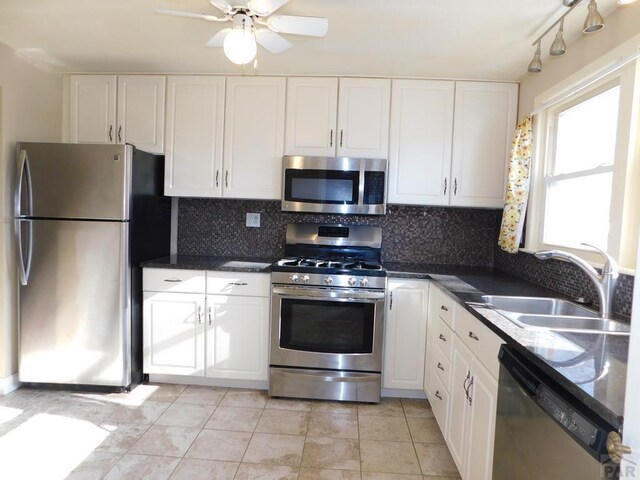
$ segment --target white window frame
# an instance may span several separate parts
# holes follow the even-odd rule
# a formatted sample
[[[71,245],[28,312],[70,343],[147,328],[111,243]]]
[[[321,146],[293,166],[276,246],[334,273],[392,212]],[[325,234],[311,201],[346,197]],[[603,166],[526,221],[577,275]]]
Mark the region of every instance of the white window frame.
[[[617,85],[620,86],[618,125],[613,172],[612,197],[610,211],[610,228],[608,240],[608,252],[618,261],[624,272],[634,273],[640,214],[640,141],[639,115],[640,103],[640,61],[634,61],[617,72],[539,113],[535,120],[533,166],[531,174],[531,190],[527,220],[527,233],[525,241],[525,251],[534,251],[546,249],[561,249],[575,254],[596,266],[602,266],[602,257],[587,247],[581,249],[543,243],[544,215],[548,183],[545,178],[554,161],[556,120],[559,113],[600,93]],[[559,92],[554,92],[545,96],[557,96]],[[544,104],[539,96],[535,103]]]

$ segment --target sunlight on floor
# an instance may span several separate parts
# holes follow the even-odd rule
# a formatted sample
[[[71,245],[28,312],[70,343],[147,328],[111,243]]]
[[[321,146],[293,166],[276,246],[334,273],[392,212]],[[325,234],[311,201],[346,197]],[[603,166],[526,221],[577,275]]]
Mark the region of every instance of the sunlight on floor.
[[[0,425],[8,422],[12,420],[21,414],[24,410],[13,408],[0,406]]]
[[[135,407],[140,406],[158,389],[158,386],[152,385],[139,385],[130,392],[108,394],[108,395],[97,393],[73,393],[73,397],[98,400],[102,402]]]

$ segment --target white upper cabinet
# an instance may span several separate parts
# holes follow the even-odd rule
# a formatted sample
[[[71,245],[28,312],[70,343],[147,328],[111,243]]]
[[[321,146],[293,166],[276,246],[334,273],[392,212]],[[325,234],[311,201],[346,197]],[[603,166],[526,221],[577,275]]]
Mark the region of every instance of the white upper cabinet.
[[[453,134],[454,92],[454,81],[406,80],[393,80],[392,87],[388,199],[389,203],[410,204],[448,205],[450,184],[449,175],[451,164],[451,149]]]
[[[215,197],[221,195],[225,84],[225,77],[199,76],[168,76],[165,171],[165,195],[177,196]]]
[[[391,79],[342,78],[340,80],[338,118],[338,128],[336,141],[338,157],[388,158],[389,120],[390,107]]]
[[[70,118],[69,141],[73,143],[100,143],[119,144],[130,143],[142,150],[154,153],[163,153],[165,90],[165,77],[161,75],[71,75],[70,80]]]
[[[116,139],[117,143],[129,143],[144,151],[155,153],[164,153],[165,85],[165,76],[159,75],[128,75],[118,77],[118,89],[117,126]]]
[[[70,75],[70,121],[69,142],[74,143],[116,143],[116,99],[117,77],[113,75]]]
[[[323,156],[333,157],[335,153],[336,127],[337,115],[338,78],[307,78],[289,77],[287,82],[286,128],[285,133],[285,155],[294,155]]]
[[[516,122],[518,88],[516,84],[480,82],[456,82],[454,133],[451,176],[453,181],[450,204],[454,206],[487,207],[503,207],[508,154]]]
[[[261,199],[281,199],[282,160],[284,145],[284,126],[286,79],[277,77],[227,77],[224,137],[224,181],[223,196],[234,198]]]

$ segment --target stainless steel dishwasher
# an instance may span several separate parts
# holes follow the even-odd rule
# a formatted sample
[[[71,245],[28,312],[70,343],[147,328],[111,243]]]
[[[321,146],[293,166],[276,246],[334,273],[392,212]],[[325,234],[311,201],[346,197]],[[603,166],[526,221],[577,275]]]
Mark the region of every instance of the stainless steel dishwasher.
[[[606,421],[594,413],[510,347],[503,345],[499,353],[500,369],[494,455],[493,480],[537,480],[544,479],[581,480],[618,478],[617,466],[611,462],[607,450],[606,443],[608,434],[615,429]]]

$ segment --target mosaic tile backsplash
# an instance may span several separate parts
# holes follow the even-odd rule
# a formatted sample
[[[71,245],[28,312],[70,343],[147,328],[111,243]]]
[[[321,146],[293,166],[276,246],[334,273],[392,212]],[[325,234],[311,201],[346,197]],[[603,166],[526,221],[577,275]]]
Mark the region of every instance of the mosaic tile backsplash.
[[[521,252],[517,254],[509,254],[496,247],[494,268],[507,273],[556,291],[572,299],[583,297],[589,302],[598,304],[598,296],[592,282],[582,270],[573,264],[553,259],[544,261],[536,259],[532,254]],[[616,313],[625,317],[630,317],[634,282],[634,276],[621,274],[614,293],[613,308]]]
[[[237,256],[279,258],[284,252],[286,223],[337,223],[381,226],[383,230],[383,260],[389,262],[440,264],[493,267],[494,248],[501,211],[495,210],[390,205],[386,216],[353,216],[281,212],[280,201],[180,198],[178,213],[178,253],[196,255]],[[247,212],[261,213],[261,228],[245,227],[245,216]]]

